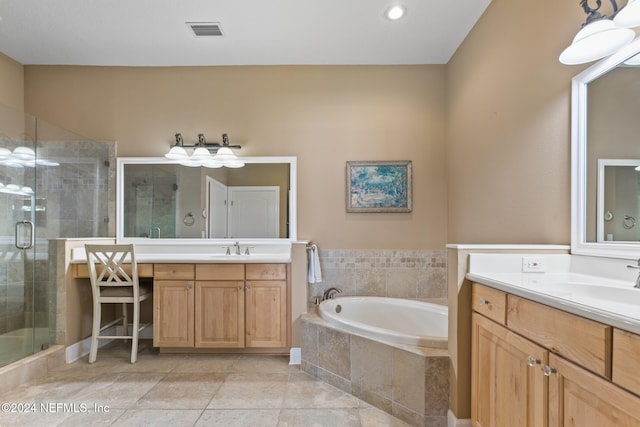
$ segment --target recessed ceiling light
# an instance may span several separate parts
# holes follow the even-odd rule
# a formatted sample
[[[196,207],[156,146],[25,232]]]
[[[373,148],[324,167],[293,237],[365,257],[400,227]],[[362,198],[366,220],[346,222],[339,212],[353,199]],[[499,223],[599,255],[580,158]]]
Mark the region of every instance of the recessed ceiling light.
[[[387,9],[386,13],[386,17],[391,20],[397,20],[403,17],[405,13],[406,9],[403,5],[395,4],[397,5],[393,5]]]

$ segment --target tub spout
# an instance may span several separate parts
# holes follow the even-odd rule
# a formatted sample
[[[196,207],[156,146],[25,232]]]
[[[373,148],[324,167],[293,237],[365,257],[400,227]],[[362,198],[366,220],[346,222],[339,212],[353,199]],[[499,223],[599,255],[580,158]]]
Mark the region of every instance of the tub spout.
[[[344,292],[339,288],[333,287],[331,287],[324,292],[323,295],[322,299],[324,300],[333,299],[335,295],[335,294]]]

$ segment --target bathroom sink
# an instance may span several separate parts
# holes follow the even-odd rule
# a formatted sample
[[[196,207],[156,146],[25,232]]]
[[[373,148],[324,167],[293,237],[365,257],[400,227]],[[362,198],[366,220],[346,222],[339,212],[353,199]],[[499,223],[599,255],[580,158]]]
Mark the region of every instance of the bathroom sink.
[[[571,283],[564,283],[548,284],[536,287],[535,291],[555,297],[604,310],[626,315],[637,318],[640,313],[640,289],[633,288],[633,284],[629,288],[596,285],[588,283],[573,282]]]

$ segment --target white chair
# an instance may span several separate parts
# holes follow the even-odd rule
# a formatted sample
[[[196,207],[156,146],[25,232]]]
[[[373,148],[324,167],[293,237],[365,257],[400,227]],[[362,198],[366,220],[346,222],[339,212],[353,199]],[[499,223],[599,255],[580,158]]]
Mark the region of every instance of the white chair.
[[[137,359],[139,332],[151,323],[140,325],[139,321],[140,313],[140,302],[152,297],[152,284],[144,284],[140,286],[133,244],[115,245],[95,245],[87,244],[85,246],[93,297],[93,323],[89,363],[94,363],[97,357],[98,339],[132,339],[131,363],[135,363]],[[122,316],[101,327],[101,304],[122,303]],[[100,332],[119,323],[121,320],[124,331],[123,335],[107,335],[101,336]],[[133,304],[133,314],[132,335],[128,332],[127,304]],[[130,269],[125,267],[125,263],[130,265]]]

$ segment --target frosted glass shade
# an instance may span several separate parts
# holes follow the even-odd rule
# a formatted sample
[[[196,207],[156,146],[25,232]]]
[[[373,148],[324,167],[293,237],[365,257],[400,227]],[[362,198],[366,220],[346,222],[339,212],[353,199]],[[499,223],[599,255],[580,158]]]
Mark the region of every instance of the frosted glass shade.
[[[194,151],[190,158],[190,160],[199,162],[203,162],[208,160],[211,158],[211,154],[207,148],[199,147],[194,150]]]
[[[584,26],[575,37],[571,45],[562,52],[559,58],[561,63],[568,65],[582,64],[596,60],[612,54],[625,45],[631,42],[636,34],[633,30],[617,27],[610,19],[602,19]]]
[[[629,28],[640,26],[640,1],[636,0],[629,0],[626,6],[623,7],[616,15],[613,20],[614,24],[620,27]]]
[[[170,159],[177,160],[183,160],[188,158],[187,152],[186,151],[183,147],[177,146],[173,146],[167,154],[165,154],[165,157]]]

